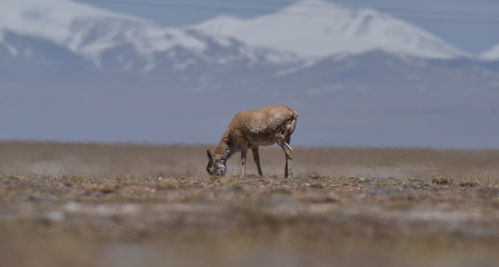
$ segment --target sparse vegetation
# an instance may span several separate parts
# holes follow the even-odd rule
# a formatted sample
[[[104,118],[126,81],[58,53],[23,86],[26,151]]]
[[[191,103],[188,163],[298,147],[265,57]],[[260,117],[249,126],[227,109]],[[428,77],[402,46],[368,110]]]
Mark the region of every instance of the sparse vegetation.
[[[23,142],[0,142],[0,257],[4,266],[191,266],[211,264],[215,266],[328,266],[332,265],[405,266],[494,266],[499,260],[499,151],[479,151],[416,149],[328,148],[296,148],[295,178],[282,178],[282,152],[278,149],[263,149],[261,153],[267,177],[251,175],[245,180],[236,176],[208,177],[204,170],[205,146],[175,146],[29,143]],[[229,162],[230,173],[239,174],[239,162]],[[247,173],[256,173],[256,166],[250,165]]]

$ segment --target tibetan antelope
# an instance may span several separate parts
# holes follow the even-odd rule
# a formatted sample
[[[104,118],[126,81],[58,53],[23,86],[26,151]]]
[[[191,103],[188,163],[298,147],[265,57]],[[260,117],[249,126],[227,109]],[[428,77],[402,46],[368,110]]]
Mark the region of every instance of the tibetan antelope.
[[[245,177],[246,159],[248,149],[252,150],[253,157],[257,167],[259,175],[263,176],[260,163],[259,154],[259,146],[267,146],[277,143],[283,150],[285,154],[285,164],[284,177],[292,175],[291,165],[288,169],[288,160],[290,166],[292,161],[293,150],[290,145],[290,138],[296,127],[297,118],[298,114],[292,109],[283,105],[273,105],[252,110],[242,111],[235,115],[225,130],[218,144],[213,153],[209,150],[206,151],[209,159],[206,169],[210,175],[224,176],[226,172],[226,162],[233,154],[240,151],[242,168],[241,177]]]

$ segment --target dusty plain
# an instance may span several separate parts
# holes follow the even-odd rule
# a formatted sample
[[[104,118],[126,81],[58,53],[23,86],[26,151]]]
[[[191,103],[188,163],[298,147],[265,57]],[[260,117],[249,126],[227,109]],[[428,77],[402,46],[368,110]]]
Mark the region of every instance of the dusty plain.
[[[91,144],[49,143],[5,141],[0,143],[0,266],[125,266],[439,266],[499,266],[499,150],[440,150],[421,148],[296,148],[294,162],[295,177],[283,178],[283,153],[278,147],[262,149],[261,154],[264,177],[258,177],[253,162],[248,163],[249,178],[238,178],[240,165],[238,154],[230,160],[227,177],[209,177],[205,171],[207,145]]]

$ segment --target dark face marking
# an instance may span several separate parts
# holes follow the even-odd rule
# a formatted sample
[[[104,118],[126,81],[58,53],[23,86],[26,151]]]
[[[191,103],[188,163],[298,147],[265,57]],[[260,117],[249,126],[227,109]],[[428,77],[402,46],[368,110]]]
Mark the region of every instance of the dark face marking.
[[[208,156],[209,160],[206,167],[207,172],[211,175],[222,176],[224,176],[226,172],[226,163],[220,160],[214,160],[212,155],[211,152],[208,151]]]

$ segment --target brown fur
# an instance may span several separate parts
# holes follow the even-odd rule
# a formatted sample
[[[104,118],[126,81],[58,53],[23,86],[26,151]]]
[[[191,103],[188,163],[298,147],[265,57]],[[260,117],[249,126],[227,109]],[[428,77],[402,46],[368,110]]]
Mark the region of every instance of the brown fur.
[[[232,154],[241,151],[242,177],[245,177],[245,169],[246,157],[248,149],[252,149],[253,156],[258,169],[259,175],[263,175],[260,165],[258,147],[271,145],[277,143],[283,148],[286,156],[285,177],[288,177],[291,173],[288,163],[292,158],[293,150],[289,144],[291,136],[295,129],[298,115],[293,109],[283,105],[274,105],[245,111],[241,111],[235,115],[225,130],[213,154],[209,150],[207,151],[209,159],[207,169],[210,174],[221,175],[225,175],[226,162]]]

